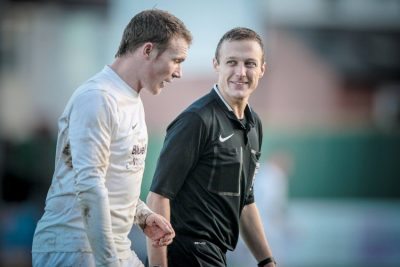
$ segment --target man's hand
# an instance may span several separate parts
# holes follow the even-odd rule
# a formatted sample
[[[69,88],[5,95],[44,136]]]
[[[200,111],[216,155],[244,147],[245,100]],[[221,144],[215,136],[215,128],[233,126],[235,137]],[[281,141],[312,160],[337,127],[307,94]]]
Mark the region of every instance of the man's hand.
[[[152,247],[160,247],[169,245],[172,241],[175,236],[175,233],[169,221],[162,216],[155,213],[151,213],[146,219],[146,224],[144,229],[144,233],[148,238],[152,240]]]

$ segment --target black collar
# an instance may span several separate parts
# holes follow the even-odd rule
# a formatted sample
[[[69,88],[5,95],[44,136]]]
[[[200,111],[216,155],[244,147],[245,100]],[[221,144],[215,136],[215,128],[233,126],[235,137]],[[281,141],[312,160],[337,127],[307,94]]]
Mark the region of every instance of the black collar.
[[[252,110],[248,104],[246,105],[245,112],[244,110],[245,121],[247,121],[247,125],[243,125],[239,119],[237,118],[232,109],[229,105],[225,100],[218,90],[217,85],[215,85],[211,91],[210,93],[224,111],[227,116],[230,120],[234,121],[236,125],[240,128],[248,129],[255,126],[255,121],[254,116]]]

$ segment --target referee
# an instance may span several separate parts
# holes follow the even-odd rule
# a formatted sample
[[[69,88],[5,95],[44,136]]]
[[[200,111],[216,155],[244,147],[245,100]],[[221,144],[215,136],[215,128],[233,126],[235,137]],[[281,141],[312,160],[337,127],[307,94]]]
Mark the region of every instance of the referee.
[[[254,177],[258,167],[262,141],[262,127],[260,119],[248,104],[249,97],[258,86],[258,82],[265,72],[264,51],[262,40],[255,31],[245,28],[234,28],[226,33],[218,43],[213,63],[218,76],[217,83],[208,94],[197,100],[184,111],[168,126],[165,141],[159,159],[147,201],[150,208],[170,220],[176,234],[174,241],[168,248],[154,248],[148,242],[148,250],[150,266],[191,267],[201,266],[226,267],[226,250],[234,250],[238,240],[239,232],[260,266],[274,267],[275,262],[263,229],[262,223],[254,200],[253,187]]]

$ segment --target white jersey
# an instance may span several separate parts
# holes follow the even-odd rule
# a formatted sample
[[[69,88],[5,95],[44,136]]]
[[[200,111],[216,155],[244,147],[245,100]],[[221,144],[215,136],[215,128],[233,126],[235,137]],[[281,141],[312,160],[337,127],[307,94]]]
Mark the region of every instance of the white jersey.
[[[97,265],[109,264],[114,261],[131,257],[131,244],[128,235],[134,223],[143,224],[146,216],[151,212],[139,198],[142,178],[144,170],[148,138],[144,115],[143,105],[138,93],[125,83],[110,67],[106,66],[103,70],[77,89],[72,96],[59,120],[59,128],[55,164],[55,171],[46,201],[45,212],[38,223],[33,240],[32,252],[93,252]]]

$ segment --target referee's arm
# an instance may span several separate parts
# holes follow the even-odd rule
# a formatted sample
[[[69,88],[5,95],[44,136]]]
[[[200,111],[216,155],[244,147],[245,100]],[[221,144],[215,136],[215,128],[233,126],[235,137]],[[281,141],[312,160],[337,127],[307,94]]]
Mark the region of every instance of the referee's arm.
[[[240,220],[240,233],[247,246],[251,252],[258,262],[262,262],[266,258],[272,257],[272,253],[265,235],[261,219],[259,213],[258,209],[255,203],[246,205],[243,209]],[[275,266],[273,261],[270,263],[263,266],[271,267]]]
[[[166,218],[170,222],[170,203],[169,199],[163,196],[156,193],[150,191],[147,200],[147,204],[150,209],[154,212],[159,214]],[[149,266],[157,266],[168,267],[167,260],[167,246],[160,247],[156,247],[152,246],[152,240],[147,238],[147,250],[148,254]]]

